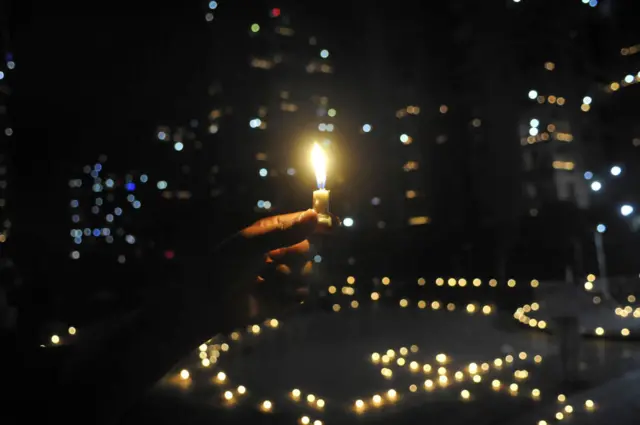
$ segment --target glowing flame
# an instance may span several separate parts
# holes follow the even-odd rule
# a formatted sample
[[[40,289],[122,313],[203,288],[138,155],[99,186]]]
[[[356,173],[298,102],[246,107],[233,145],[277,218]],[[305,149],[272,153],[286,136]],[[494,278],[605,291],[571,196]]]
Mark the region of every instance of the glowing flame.
[[[326,182],[327,157],[325,152],[322,148],[318,143],[314,143],[311,154],[311,158],[314,169],[316,176],[317,184],[319,189],[324,189]]]

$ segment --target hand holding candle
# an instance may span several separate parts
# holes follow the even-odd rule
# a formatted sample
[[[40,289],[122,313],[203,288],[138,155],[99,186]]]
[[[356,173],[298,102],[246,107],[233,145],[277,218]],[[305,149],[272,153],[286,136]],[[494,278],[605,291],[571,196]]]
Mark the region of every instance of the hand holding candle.
[[[318,213],[318,226],[321,228],[331,228],[332,224],[332,218],[329,211],[330,191],[325,189],[326,180],[327,160],[326,154],[322,148],[318,143],[314,143],[311,154],[311,158],[316,176],[318,190],[313,192],[313,209]]]

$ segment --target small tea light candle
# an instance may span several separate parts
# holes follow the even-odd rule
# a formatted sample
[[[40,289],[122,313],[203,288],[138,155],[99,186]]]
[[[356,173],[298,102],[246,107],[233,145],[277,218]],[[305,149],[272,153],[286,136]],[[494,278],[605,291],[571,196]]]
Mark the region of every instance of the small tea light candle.
[[[325,152],[319,144],[315,143],[312,149],[311,156],[312,163],[315,171],[318,189],[313,192],[313,204],[312,206],[318,215],[318,223],[323,226],[332,227],[332,219],[329,212],[330,198],[330,191],[325,188],[326,180],[327,158]]]

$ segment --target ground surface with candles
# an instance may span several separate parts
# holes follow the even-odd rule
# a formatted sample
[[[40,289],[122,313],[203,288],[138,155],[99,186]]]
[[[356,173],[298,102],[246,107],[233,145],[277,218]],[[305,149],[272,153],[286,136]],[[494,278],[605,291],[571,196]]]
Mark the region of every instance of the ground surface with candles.
[[[533,302],[515,311],[500,310],[488,303],[408,300],[402,298],[382,303],[371,300],[330,304],[329,311],[310,310],[279,321],[273,319],[225,337],[219,336],[200,346],[158,385],[132,420],[152,420],[156,423],[238,423],[242,422],[307,424],[371,422],[415,423],[422,420],[434,420],[448,424],[477,423],[527,423],[543,425],[569,420],[575,423],[607,422],[613,406],[612,395],[619,393],[614,400],[625,400],[624,380],[640,379],[635,370],[640,367],[640,345],[632,340],[610,339],[603,335],[582,339],[581,382],[571,389],[563,385],[557,339],[530,318],[522,319],[525,311],[543,314],[545,302]]]

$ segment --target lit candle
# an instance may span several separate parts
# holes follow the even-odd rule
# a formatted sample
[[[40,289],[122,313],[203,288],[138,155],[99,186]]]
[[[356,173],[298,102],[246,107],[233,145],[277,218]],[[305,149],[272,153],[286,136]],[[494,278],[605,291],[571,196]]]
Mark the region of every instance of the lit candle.
[[[319,144],[314,143],[311,154],[312,163],[315,171],[318,189],[313,192],[313,209],[318,213],[318,223],[323,226],[330,227],[332,226],[332,220],[329,211],[330,191],[325,189],[326,180],[327,158],[325,152]]]

